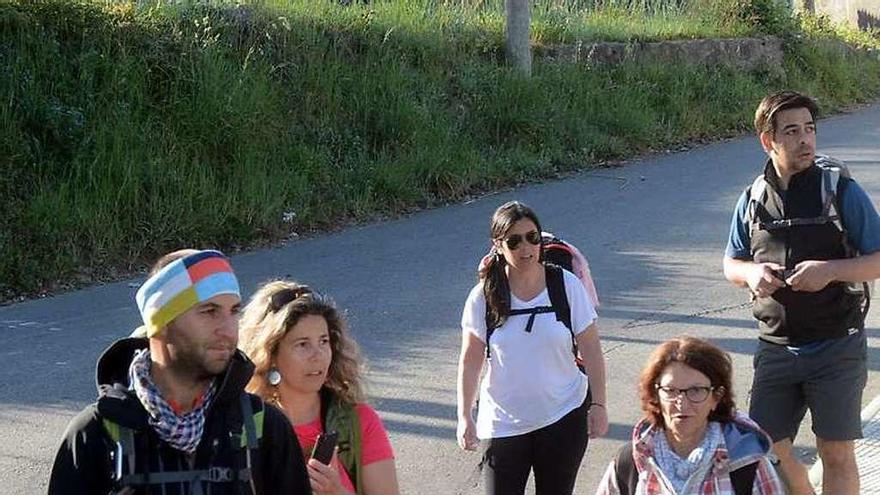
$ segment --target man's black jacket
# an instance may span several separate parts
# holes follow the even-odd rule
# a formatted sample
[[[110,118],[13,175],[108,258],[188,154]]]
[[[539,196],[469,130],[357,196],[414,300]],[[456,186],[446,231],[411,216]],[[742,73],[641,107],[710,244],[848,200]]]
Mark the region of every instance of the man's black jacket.
[[[218,376],[218,387],[214,401],[206,412],[205,429],[194,456],[188,456],[160,440],[148,422],[147,413],[134,393],[128,389],[128,369],[136,350],[148,347],[147,339],[130,339],[119,340],[109,347],[100,358],[97,366],[98,400],[75,417],[68,426],[53,466],[48,491],[50,495],[72,494],[95,495],[113,493],[116,488],[113,480],[114,466],[110,457],[117,447],[102,422],[106,418],[119,425],[135,431],[135,453],[137,472],[162,472],[206,469],[210,467],[230,468],[237,472],[246,466],[245,450],[239,446],[243,422],[240,401],[245,386],[253,374],[254,366],[242,352],[236,352],[224,374]],[[258,495],[278,493],[288,495],[311,494],[310,487],[301,449],[289,422],[278,409],[263,403],[264,419],[259,448],[253,451],[251,458],[253,485]],[[203,492],[215,495],[252,493],[251,484],[247,482],[203,483]],[[168,483],[147,489],[140,487],[132,493],[175,495],[190,494],[190,485],[180,483]],[[259,399],[248,394],[256,411],[261,407]]]

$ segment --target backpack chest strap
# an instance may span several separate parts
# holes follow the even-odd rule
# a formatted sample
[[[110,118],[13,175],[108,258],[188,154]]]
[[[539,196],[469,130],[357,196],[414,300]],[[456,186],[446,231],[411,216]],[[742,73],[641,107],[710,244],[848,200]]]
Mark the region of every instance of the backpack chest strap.
[[[123,486],[132,486],[160,485],[170,483],[190,483],[198,484],[199,482],[226,483],[239,480],[244,481],[249,479],[251,474],[250,469],[246,468],[237,470],[223,467],[212,467],[202,470],[176,471],[166,471],[150,473],[125,474],[122,479]]]
[[[837,216],[819,216],[821,217],[805,218],[781,219],[769,221],[761,221],[758,225],[760,230],[771,231],[786,229],[799,226],[805,226],[822,225],[830,223],[835,223],[839,220]]]
[[[551,306],[539,306],[537,307],[511,310],[509,314],[510,316],[519,315],[529,315],[529,317],[524,332],[531,333],[535,319],[538,314],[552,313],[556,310]]]

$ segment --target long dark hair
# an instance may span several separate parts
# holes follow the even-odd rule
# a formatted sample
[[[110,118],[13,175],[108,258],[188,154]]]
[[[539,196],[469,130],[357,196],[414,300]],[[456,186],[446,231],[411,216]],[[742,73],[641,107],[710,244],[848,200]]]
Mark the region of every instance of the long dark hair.
[[[540,222],[534,211],[526,204],[516,201],[511,201],[500,206],[493,214],[490,229],[490,235],[493,242],[492,255],[485,268],[485,276],[483,291],[487,307],[487,326],[497,328],[504,324],[510,312],[510,288],[505,268],[506,262],[502,254],[494,245],[494,241],[500,240],[504,238],[516,222],[523,219],[531,220],[535,225],[539,233],[542,231]]]

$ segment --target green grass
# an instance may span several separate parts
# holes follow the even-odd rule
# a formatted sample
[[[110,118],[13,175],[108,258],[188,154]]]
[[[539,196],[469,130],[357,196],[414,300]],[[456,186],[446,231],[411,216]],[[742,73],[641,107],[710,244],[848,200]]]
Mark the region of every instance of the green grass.
[[[544,0],[533,3],[531,10],[532,40],[538,44],[570,43],[577,41],[651,41],[658,40],[747,36],[761,33],[760,20],[739,4],[751,4],[751,0]],[[370,3],[368,16],[364,19],[364,10],[359,8],[340,8],[331,1],[323,2],[270,0],[260,4],[316,24],[341,28],[369,25],[393,37],[401,32],[428,40],[435,39],[439,33],[460,42],[482,41],[481,47],[492,49],[504,39],[504,0],[446,0],[375,0]]]
[[[880,63],[874,55],[841,55],[814,39],[840,35],[830,27],[803,29],[805,22],[781,17],[760,0],[737,0],[723,9],[705,0],[673,9],[645,1],[626,10],[610,1],[600,10],[588,2],[548,1],[535,11],[534,39],[539,43],[606,37],[623,40],[763,33],[772,28],[787,35],[786,74],[661,65],[602,69],[535,61],[533,78],[525,81],[504,65],[500,2],[376,1],[369,6],[342,7],[330,1],[264,2],[248,9],[205,4],[135,8],[126,3],[49,0],[0,0],[0,198],[0,296],[44,290],[60,280],[107,278],[147,263],[158,255],[183,246],[239,247],[308,230],[462,198],[469,194],[583,168],[601,161],[688,140],[742,132],[762,94],[787,86],[812,92],[830,109],[874,97],[880,89]],[[689,21],[710,15],[725,21],[692,26]]]

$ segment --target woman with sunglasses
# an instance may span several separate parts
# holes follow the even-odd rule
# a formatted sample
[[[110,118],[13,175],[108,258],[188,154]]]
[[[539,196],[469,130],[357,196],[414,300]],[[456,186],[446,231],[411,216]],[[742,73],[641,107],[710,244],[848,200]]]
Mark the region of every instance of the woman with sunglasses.
[[[365,403],[361,382],[361,362],[357,346],[348,334],[344,319],[330,299],[312,291],[309,287],[291,282],[275,281],[265,285],[253,295],[242,315],[240,346],[255,364],[256,370],[246,389],[281,409],[292,423],[299,442],[308,459],[320,433],[334,431],[338,432],[338,448],[328,466],[311,458],[307,465],[313,494],[318,495],[364,494],[369,495],[395,495],[399,493],[393,453],[387,433],[375,411]]]
[[[609,466],[597,491],[597,495],[671,495],[694,494],[740,495],[747,494],[775,495],[785,493],[768,456],[772,444],[770,437],[746,416],[736,413],[732,390],[732,365],[730,355],[708,342],[689,336],[668,341],[659,346],[650,357],[640,377],[639,390],[645,418],[633,429],[632,442],[624,446]]]
[[[491,240],[494,253],[486,268],[478,273],[479,280],[468,296],[462,316],[462,342],[458,373],[458,443],[464,450],[476,450],[479,439],[487,441],[482,463],[487,494],[523,494],[530,472],[534,470],[536,494],[571,494],[589,438],[603,436],[608,426],[605,408],[605,368],[596,323],[596,313],[581,282],[575,275],[557,267],[546,268],[541,259],[541,225],[533,210],[520,202],[510,202],[498,207],[491,220]],[[569,326],[558,320],[551,303],[548,282],[555,274],[564,281],[564,295],[570,308]],[[479,389],[479,406],[475,421],[473,411],[484,363],[488,367]],[[579,368],[573,355],[573,340],[583,362],[584,373]]]

